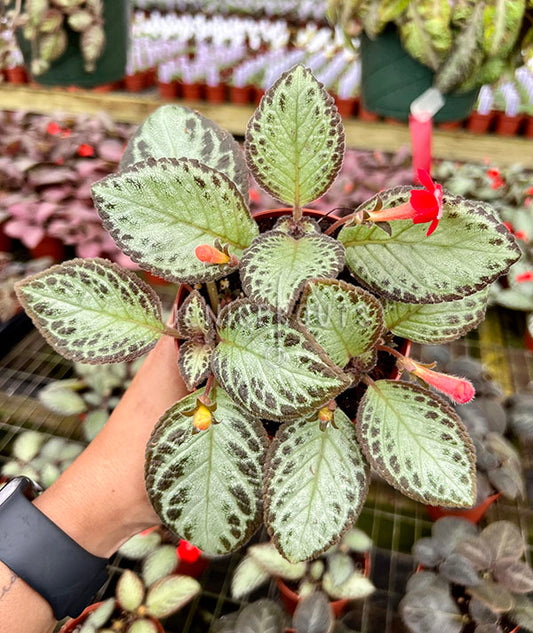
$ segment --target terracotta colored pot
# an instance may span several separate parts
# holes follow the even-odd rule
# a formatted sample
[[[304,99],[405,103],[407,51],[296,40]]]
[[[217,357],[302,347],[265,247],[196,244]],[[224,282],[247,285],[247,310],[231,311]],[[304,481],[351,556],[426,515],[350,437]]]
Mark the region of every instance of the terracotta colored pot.
[[[182,88],[182,95],[185,100],[195,101],[199,101],[203,99],[204,89],[204,85],[200,83],[188,84],[183,83]]]
[[[253,94],[254,96],[253,100],[256,105],[260,104],[261,100],[265,93],[265,90],[261,88],[255,86]]]
[[[524,116],[509,116],[500,112],[496,120],[495,131],[498,134],[504,136],[513,136],[519,134],[521,124],[524,120]]]
[[[175,99],[179,97],[179,86],[178,82],[170,82],[168,83],[159,81],[157,85],[158,87],[158,93],[161,98],[166,99]]]
[[[145,83],[145,76],[143,72],[138,72],[133,75],[127,75],[124,80],[126,92],[140,92],[144,90],[146,86]]]
[[[457,509],[426,505],[427,512],[431,519],[435,521],[445,516],[450,516],[463,518],[475,524],[479,522],[483,517],[488,509],[500,495],[502,493],[497,493],[488,497],[481,503],[471,508],[461,508]]]
[[[253,87],[249,86],[244,87],[230,86],[230,99],[232,103],[237,104],[250,104],[252,101],[252,93]]]
[[[528,115],[525,122],[524,127],[524,135],[527,137],[532,138],[533,136],[533,116],[529,115]]]
[[[95,611],[103,602],[99,602],[94,604],[90,605],[76,618],[68,620],[63,626],[58,633],[75,633],[88,617],[91,613]],[[153,618],[149,618],[155,625],[157,629],[158,633],[166,633],[160,621]]]
[[[95,86],[92,90],[97,93],[107,93],[111,92],[115,90],[115,83],[113,82],[109,82],[111,83],[102,84],[98,86]]]
[[[142,271],[142,275],[145,281],[151,285],[156,286],[167,286],[172,284],[165,279],[158,276],[148,271]]]
[[[360,103],[358,115],[358,118],[362,120],[367,121],[374,122],[379,121],[379,115],[373,112],[366,110],[364,106]]]
[[[474,134],[483,134],[489,132],[495,117],[495,113],[491,111],[490,113],[486,114],[482,114],[474,110],[470,115],[467,121],[467,127],[468,131]]]
[[[153,68],[149,68],[143,71],[144,78],[145,88],[149,88],[153,87],[156,83],[157,79],[157,70],[154,66]]]
[[[447,121],[449,122],[444,122],[437,124],[440,129],[453,131],[454,130],[461,129],[464,122],[460,121]]]
[[[348,118],[354,115],[356,108],[356,98],[341,98],[336,96],[334,97],[336,106],[340,114],[344,118]]]
[[[205,85],[205,92],[206,100],[211,103],[224,103],[226,99],[226,85],[222,83],[216,86]]]
[[[196,578],[199,577],[208,566],[211,560],[201,555],[196,562],[188,562],[180,559],[176,568],[175,573],[192,577]]]
[[[276,578],[276,582],[279,590],[281,600],[287,612],[291,615],[293,615],[300,600],[299,595],[287,586],[285,582],[280,578]],[[346,599],[340,599],[342,600],[330,601],[330,602],[335,618],[339,618],[345,611],[350,601]],[[369,554],[365,552],[364,575],[367,579],[370,575],[371,563]]]
[[[34,248],[30,249],[33,260],[42,257],[51,257],[55,262],[59,262],[65,260],[65,247],[62,241],[56,238],[49,236],[45,236]]]
[[[28,81],[28,75],[24,66],[19,66],[12,68],[8,68],[5,70],[6,76],[8,82],[14,84],[26,84]]]

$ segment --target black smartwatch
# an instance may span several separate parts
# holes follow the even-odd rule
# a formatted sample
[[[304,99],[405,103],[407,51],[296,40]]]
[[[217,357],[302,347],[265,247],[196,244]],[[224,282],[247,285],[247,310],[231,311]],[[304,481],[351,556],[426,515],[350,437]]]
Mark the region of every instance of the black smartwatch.
[[[56,619],[60,620],[67,616],[75,617],[79,615],[92,599],[107,578],[107,559],[98,557],[86,551],[36,507],[31,501],[40,489],[28,477],[16,477],[0,488],[0,560],[44,598],[51,606]]]

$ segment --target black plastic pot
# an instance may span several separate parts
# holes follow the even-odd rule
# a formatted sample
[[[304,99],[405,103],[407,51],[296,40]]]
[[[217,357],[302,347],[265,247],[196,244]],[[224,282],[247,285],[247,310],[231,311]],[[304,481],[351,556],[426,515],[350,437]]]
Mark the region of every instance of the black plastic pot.
[[[84,88],[91,88],[101,84],[110,83],[123,78],[125,74],[129,30],[130,8],[128,0],[104,0],[104,27],[106,39],[106,44],[103,53],[96,63],[96,69],[91,74],[85,71],[82,57],[79,45],[80,35],[67,26],[68,40],[67,49],[61,57],[52,63],[50,69],[46,72],[33,78],[37,83],[49,86],[61,85],[66,86],[76,86]],[[30,42],[22,37],[18,32],[18,40],[28,72],[31,68],[31,49]]]
[[[393,26],[389,26],[373,41],[363,33],[361,39],[362,81],[362,98],[365,109],[384,116],[406,121],[409,115],[411,102],[433,85],[434,74],[432,70],[411,57],[402,46],[397,29]],[[454,93],[445,95],[445,105],[434,117],[435,122],[459,121],[466,118],[474,105],[478,95],[478,89],[464,93]]]

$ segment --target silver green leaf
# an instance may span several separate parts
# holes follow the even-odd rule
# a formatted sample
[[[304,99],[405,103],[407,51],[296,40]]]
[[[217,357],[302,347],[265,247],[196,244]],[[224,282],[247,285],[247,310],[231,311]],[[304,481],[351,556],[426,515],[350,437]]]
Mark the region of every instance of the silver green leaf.
[[[283,611],[279,605],[272,601],[267,599],[262,599],[246,606],[238,615],[234,631],[241,633],[280,633],[285,630],[285,616]]]
[[[142,578],[146,586],[149,587],[157,581],[172,573],[176,569],[178,562],[175,545],[162,545],[152,552],[144,559],[142,567]]]
[[[303,216],[300,220],[296,221],[291,214],[279,218],[273,228],[275,231],[279,231],[293,235],[312,234],[320,234],[321,232],[320,226],[317,221],[312,218]]]
[[[209,311],[205,300],[197,290],[193,290],[186,298],[178,310],[176,319],[178,332],[185,337],[200,337],[205,340],[210,340],[214,338],[215,331],[213,318]]]
[[[248,165],[259,185],[276,198],[286,203],[300,207],[322,196],[330,186],[341,168],[344,152],[344,133],[341,119],[332,99],[307,67],[297,66],[282,75],[267,92],[248,124],[245,141],[245,154]]]
[[[286,580],[295,581],[303,578],[307,570],[307,566],[305,562],[292,563],[282,556],[271,542],[267,542],[254,545],[248,548],[248,555],[252,558],[272,576],[278,576]]]
[[[292,562],[304,561],[315,557],[336,543],[355,521],[367,494],[369,482],[369,471],[357,443],[355,427],[350,420],[340,409],[336,409],[333,423],[322,432],[318,420],[301,419],[282,425],[268,451],[265,485],[265,522],[274,543],[285,558]]]
[[[375,587],[371,581],[359,572],[354,572],[341,584],[334,584],[333,579],[330,573],[326,572],[322,580],[323,587],[330,597],[336,600],[343,599],[354,600],[363,599],[369,596],[375,591]]]
[[[68,387],[68,383],[63,387],[63,381],[53,382],[46,386],[39,392],[38,397],[39,401],[48,409],[60,415],[77,415],[87,411],[87,405],[80,395]],[[79,381],[74,382],[79,383]]]
[[[375,470],[391,484],[407,496],[427,504],[458,507],[469,507],[475,502],[475,450],[466,429],[454,410],[441,399],[422,387],[409,383],[391,380],[379,380],[367,389],[359,407],[357,418],[357,435],[365,456]]]
[[[371,224],[344,227],[337,238],[345,245],[347,266],[355,277],[371,290],[392,300],[410,303],[437,303],[459,299],[478,292],[506,272],[520,256],[520,250],[512,236],[494,215],[490,206],[482,202],[465,200],[457,196],[444,195],[443,215],[435,232],[427,238],[427,224],[415,224],[410,220],[398,220],[390,222],[391,235]],[[399,187],[380,194],[384,209],[408,202],[410,188]],[[377,201],[376,197],[365,204],[365,208],[373,209]]]
[[[93,364],[132,360],[150,350],[161,336],[165,328],[161,320],[161,303],[153,289],[132,273],[107,260],[97,259],[74,259],[53,267],[23,280],[16,285],[17,296],[38,329],[52,347],[67,359]]]
[[[173,104],[160,107],[147,118],[129,141],[120,164],[121,171],[138,162],[151,158],[184,158],[195,159],[199,162],[225,174],[237,187],[244,200],[248,200],[249,179],[246,164],[242,150],[231,134],[221,128],[212,121],[199,113],[183,106]]]
[[[118,553],[128,559],[139,560],[144,558],[157,549],[161,542],[161,536],[157,531],[146,534],[139,533],[129,539],[119,548]]]
[[[210,373],[210,359],[215,346],[214,343],[199,341],[192,339],[181,343],[179,348],[178,365],[181,375],[189,391],[191,391],[204,382],[208,377]]]
[[[306,235],[297,239],[281,231],[275,230],[259,235],[245,252],[241,261],[240,272],[243,291],[255,301],[267,303],[281,312],[290,314],[306,280],[313,278],[334,278],[343,270],[345,258],[343,246],[335,239],[319,234]]]
[[[194,283],[214,280],[226,275],[233,269],[228,265],[212,265],[201,262],[195,257],[195,248],[202,244],[214,245],[217,240],[228,245],[230,254],[240,257],[258,233],[258,228],[250,213],[240,192],[227,176],[193,159],[149,158],[145,161],[132,165],[127,170],[106,177],[93,185],[92,190],[94,202],[106,228],[123,251],[144,268],[169,281]]]
[[[145,591],[144,584],[138,575],[131,570],[126,569],[119,578],[116,588],[116,598],[123,609],[127,611],[135,611],[143,602]]]
[[[351,380],[329,359],[304,328],[266,305],[256,304],[246,299],[233,301],[221,311],[218,321],[218,332],[220,341],[212,356],[211,366],[216,378],[232,399],[245,409],[260,417],[273,420],[283,420],[298,417],[319,407],[346,389]]]
[[[231,588],[231,593],[234,598],[240,599],[244,596],[254,591],[269,580],[270,576],[268,572],[251,556],[245,556],[240,562],[232,575]]]
[[[510,53],[516,42],[521,30],[525,7],[526,7],[526,0],[489,0],[484,2],[483,17],[483,46],[488,56],[493,57],[505,57]]]
[[[489,288],[485,288],[479,292],[458,300],[433,304],[418,304],[397,302],[387,299],[384,303],[384,314],[386,327],[397,335],[419,343],[432,344],[438,344],[454,340],[463,336],[478,325],[484,318],[487,304]]]
[[[146,618],[141,618],[143,619],[136,620],[131,624],[127,630],[127,633],[159,633],[159,630],[157,626],[154,621]]]
[[[194,408],[203,390],[191,394],[169,409],[155,427],[147,447],[146,484],[151,502],[164,523],[177,534],[186,539],[210,555],[220,555],[235,550],[246,542],[262,522],[262,468],[268,439],[260,421],[238,408],[221,389],[216,388],[217,407],[214,414],[216,422],[205,431],[194,433],[191,418],[183,414]]]
[[[201,587],[197,580],[189,576],[173,575],[162,579],[155,583],[149,590],[146,599],[146,610],[147,614],[158,619],[166,617],[177,611],[190,601],[194,596],[200,592]]]
[[[339,280],[314,280],[308,283],[304,291],[298,312],[298,318],[311,333],[333,361],[340,367],[344,367],[352,357],[356,357],[366,353],[375,345],[383,329],[383,312],[381,303],[367,291]]]
[[[100,628],[104,626],[108,621],[112,615],[116,607],[115,598],[110,598],[101,603],[101,604],[97,609],[90,614],[86,621],[88,623],[92,625],[96,628]]]

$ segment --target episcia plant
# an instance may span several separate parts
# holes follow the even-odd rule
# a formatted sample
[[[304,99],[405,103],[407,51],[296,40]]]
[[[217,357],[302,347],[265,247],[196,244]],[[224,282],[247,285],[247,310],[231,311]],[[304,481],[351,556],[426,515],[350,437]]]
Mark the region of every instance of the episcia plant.
[[[392,336],[428,343],[453,341],[483,319],[489,284],[508,270],[521,254],[513,238],[486,202],[473,203],[446,193],[423,173],[424,189],[403,187],[384,191],[343,218],[306,211],[304,206],[324,195],[341,168],[345,144],[341,120],[332,99],[308,69],[298,65],[281,76],[264,97],[247,126],[244,154],[230,135],[199,114],[178,106],[164,106],[151,115],[129,142],[118,172],[93,185],[93,199],[108,232],[134,262],[161,277],[180,284],[175,325],[164,325],[157,295],[134,274],[102,259],[71,260],[21,282],[16,288],[22,304],[52,346],[69,359],[95,364],[131,360],[151,349],[162,335],[179,340],[179,371],[192,393],[169,409],[155,427],[146,450],[146,487],[152,503],[165,525],[209,555],[222,555],[244,545],[264,519],[276,548],[292,563],[315,557],[338,541],[354,523],[367,494],[370,466],[406,496],[440,506],[470,506],[475,498],[475,453],[464,426],[447,402],[427,388],[428,382],[462,403],[474,396],[469,381],[445,376],[403,355]],[[261,187],[292,208],[252,218],[248,209],[248,168]],[[389,378],[395,365],[422,384]],[[275,437],[270,443],[265,428],[267,423]]]

